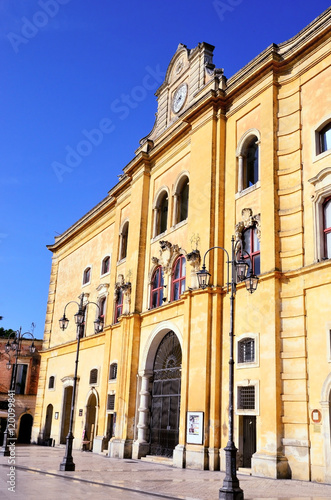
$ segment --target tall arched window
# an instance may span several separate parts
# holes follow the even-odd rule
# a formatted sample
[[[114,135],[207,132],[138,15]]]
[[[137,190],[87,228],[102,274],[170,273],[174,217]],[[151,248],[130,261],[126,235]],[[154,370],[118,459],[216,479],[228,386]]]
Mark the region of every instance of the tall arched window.
[[[322,128],[319,132],[319,153],[321,153],[331,149],[331,122],[330,122]]]
[[[238,193],[256,184],[259,180],[259,153],[260,135],[258,130],[254,129],[249,129],[242,137],[239,142],[236,153],[238,160]]]
[[[255,136],[249,143],[245,151],[245,155],[243,165],[243,190],[257,183],[258,179],[258,171],[259,167],[258,160],[259,162],[258,153],[258,148],[257,139]]]
[[[325,200],[325,201],[323,205],[323,219],[324,241],[324,257],[330,260],[331,256],[331,197],[330,197]]]
[[[168,195],[167,191],[163,191],[158,198],[157,202],[154,209],[154,237],[158,236],[158,235],[163,233],[167,230],[168,216]]]
[[[84,270],[83,277],[83,284],[87,284],[90,283],[91,275],[91,269],[92,268],[88,267]]]
[[[173,271],[172,287],[171,300],[178,300],[181,294],[185,291],[186,271],[186,260],[185,256],[181,255],[176,259],[174,264]]]
[[[252,262],[253,268],[253,273],[259,276],[260,272],[260,243],[257,234],[257,230],[255,226],[251,226],[242,233],[243,253],[243,258],[246,259],[250,270]]]
[[[127,254],[128,234],[129,226],[129,222],[127,221],[122,225],[122,230],[120,234],[120,245],[119,260],[122,260],[126,258]]]
[[[109,273],[110,269],[110,256],[106,256],[103,260],[102,262],[101,271],[101,275],[103,275]]]
[[[181,181],[179,184],[179,188],[176,194],[177,200],[177,207],[176,211],[177,211],[175,224],[176,223],[178,223],[182,221],[187,219],[188,215],[189,188],[189,181],[187,177],[185,176]]]
[[[115,312],[114,319],[114,323],[118,323],[119,321],[119,317],[121,316],[123,309],[123,292],[121,288],[119,288],[117,292],[117,297],[115,305]]]
[[[160,265],[155,271],[152,278],[151,287],[150,308],[155,308],[161,306],[163,302],[163,294],[164,284],[162,268]]]

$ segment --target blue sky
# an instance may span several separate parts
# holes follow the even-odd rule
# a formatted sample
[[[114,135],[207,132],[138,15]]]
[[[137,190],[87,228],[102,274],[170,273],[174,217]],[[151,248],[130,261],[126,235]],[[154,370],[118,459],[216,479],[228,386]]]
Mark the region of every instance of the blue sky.
[[[52,253],[45,247],[108,194],[108,190],[115,184],[122,169],[132,158],[141,138],[148,134],[153,125],[157,106],[154,94],[179,43],[183,43],[191,48],[204,41],[215,45],[214,64],[223,68],[226,76],[231,76],[272,43],[281,43],[293,36],[329,7],[329,1],[280,0],[276,3],[263,0],[191,0],[162,2],[155,0],[116,2],[112,0],[0,0],[0,63],[2,70],[0,89],[0,131],[1,143],[0,166],[0,313],[4,318],[0,325],[6,328],[29,330],[32,321],[36,324],[35,335],[41,338],[43,334]],[[142,84],[147,74],[151,75],[148,89]]]

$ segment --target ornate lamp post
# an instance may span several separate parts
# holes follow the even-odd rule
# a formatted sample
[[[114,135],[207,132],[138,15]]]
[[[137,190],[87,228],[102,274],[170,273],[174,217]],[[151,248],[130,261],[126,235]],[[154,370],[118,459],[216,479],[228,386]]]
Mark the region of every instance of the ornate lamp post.
[[[9,335],[8,340],[5,346],[5,352],[9,355],[11,351],[15,353],[15,361],[14,366],[11,362],[9,356],[6,366],[9,371],[13,366],[12,378],[11,376],[10,392],[15,393],[16,389],[17,367],[18,362],[18,358],[21,352],[22,341],[28,336],[32,339],[32,343],[29,347],[30,353],[32,354],[35,352],[36,348],[34,344],[35,339],[32,333],[29,332],[21,333],[22,328],[20,327],[19,331],[13,332]],[[9,418],[7,418],[7,423],[6,428],[4,434],[3,445],[1,449],[0,454],[4,456],[10,456],[9,445],[9,440],[11,439],[8,435]],[[10,342],[10,338],[14,336],[14,339]],[[9,432],[12,434],[12,431]]]
[[[73,389],[72,394],[71,408],[68,434],[66,438],[66,451],[63,460],[60,465],[60,471],[75,471],[75,463],[73,462],[72,451],[74,437],[72,432],[74,415],[75,402],[77,382],[77,375],[79,356],[79,352],[80,340],[83,336],[84,330],[85,310],[90,304],[94,304],[99,310],[99,317],[94,321],[95,329],[95,333],[97,333],[102,329],[103,321],[99,305],[94,302],[86,302],[84,305],[84,293],[80,297],[80,303],[73,301],[68,302],[65,307],[63,317],[59,320],[60,328],[64,331],[67,327],[69,323],[69,320],[66,316],[66,309],[69,304],[74,303],[78,306],[78,311],[74,316],[77,329],[77,345],[75,365]]]
[[[229,430],[228,441],[227,445],[224,449],[226,458],[226,473],[222,487],[219,491],[219,499],[232,500],[243,500],[244,497],[243,492],[239,485],[239,481],[236,474],[236,454],[237,450],[233,440],[234,391],[234,304],[237,282],[245,282],[246,288],[249,293],[253,293],[257,288],[258,282],[258,277],[253,274],[252,265],[248,276],[247,273],[249,265],[242,257],[241,242],[235,241],[232,235],[231,244],[231,260],[227,251],[222,247],[216,246],[209,249],[204,256],[202,269],[197,272],[199,287],[205,289],[208,285],[210,274],[207,270],[205,264],[205,259],[208,252],[215,249],[221,249],[227,254],[227,294],[230,290],[230,344],[229,367],[229,420],[228,424]],[[229,267],[231,263],[231,280],[229,283]],[[240,254],[238,261],[235,257],[239,250]]]

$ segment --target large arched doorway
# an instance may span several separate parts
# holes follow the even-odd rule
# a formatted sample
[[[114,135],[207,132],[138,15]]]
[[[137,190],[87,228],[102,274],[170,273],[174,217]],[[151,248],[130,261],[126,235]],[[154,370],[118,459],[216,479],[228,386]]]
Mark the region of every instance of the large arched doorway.
[[[18,439],[18,443],[29,444],[31,439],[31,433],[32,429],[33,419],[32,415],[28,414],[24,414],[21,418]]]
[[[66,438],[68,434],[69,430],[70,417],[71,409],[72,394],[73,388],[72,386],[67,386],[64,390],[63,406],[62,415],[62,421],[61,430],[60,443],[62,444],[66,444]]]
[[[155,356],[153,370],[153,379],[150,432],[151,446],[151,454],[172,457],[174,449],[178,443],[179,431],[180,400],[181,378],[181,371],[182,353],[180,344],[178,339],[174,332],[170,331],[165,336],[160,343]]]
[[[54,405],[50,404],[47,406],[45,423],[44,436],[44,440],[48,440],[50,438],[51,434],[51,430],[53,413],[53,406]]]
[[[89,398],[86,409],[86,416],[85,431],[84,440],[89,442],[88,449],[92,451],[93,446],[93,442],[95,434],[96,411],[97,403],[97,399],[95,393],[92,393]]]

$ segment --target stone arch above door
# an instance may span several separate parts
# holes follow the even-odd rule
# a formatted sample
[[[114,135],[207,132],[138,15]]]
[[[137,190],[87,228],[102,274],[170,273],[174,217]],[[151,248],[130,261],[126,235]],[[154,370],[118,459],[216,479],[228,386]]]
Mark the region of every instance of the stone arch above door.
[[[146,372],[152,372],[156,353],[159,345],[163,338],[169,331],[173,331],[178,338],[183,351],[183,338],[182,334],[179,329],[176,325],[169,321],[165,321],[158,324],[152,331],[148,337],[143,350],[140,358],[139,369],[139,374],[142,375]]]

